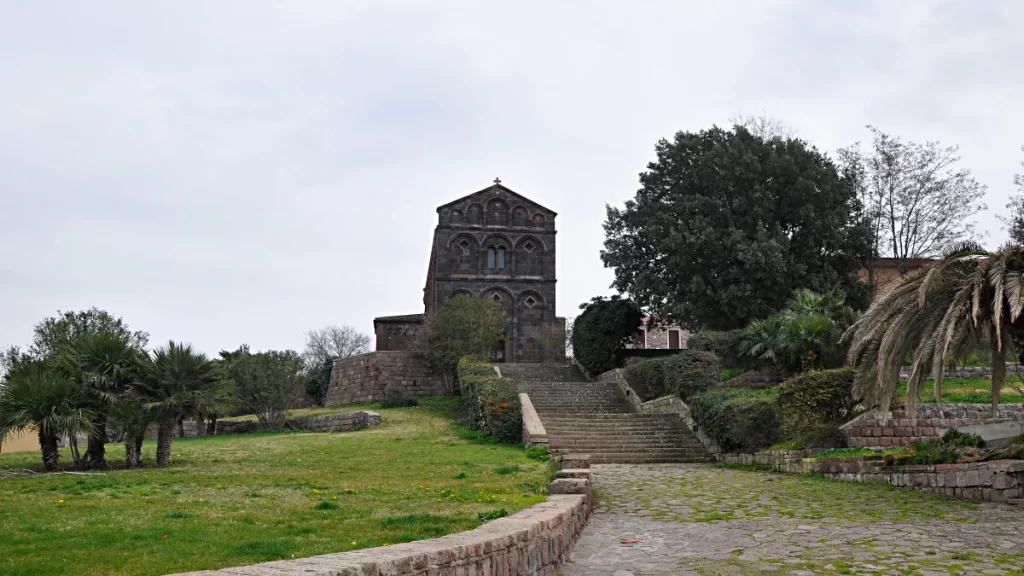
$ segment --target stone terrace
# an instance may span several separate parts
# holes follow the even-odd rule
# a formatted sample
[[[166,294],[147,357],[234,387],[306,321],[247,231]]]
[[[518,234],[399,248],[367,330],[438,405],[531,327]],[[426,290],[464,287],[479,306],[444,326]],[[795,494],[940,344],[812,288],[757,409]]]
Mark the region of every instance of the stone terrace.
[[[705,465],[666,464],[658,465],[598,465],[592,469],[596,509],[572,556],[572,561],[560,574],[564,576],[717,575],[744,575],[881,574],[935,576],[954,574],[1021,574],[1024,569],[1024,517],[1019,508],[1005,505],[963,502],[882,485],[848,483],[811,477],[713,468]]]

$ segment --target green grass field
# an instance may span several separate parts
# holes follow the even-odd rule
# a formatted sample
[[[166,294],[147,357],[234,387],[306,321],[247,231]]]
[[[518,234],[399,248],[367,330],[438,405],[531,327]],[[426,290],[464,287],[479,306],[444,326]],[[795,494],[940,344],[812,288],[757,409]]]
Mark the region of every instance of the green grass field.
[[[486,443],[460,431],[442,407],[382,409],[383,424],[366,430],[334,434],[272,433],[175,440],[172,468],[153,469],[155,443],[147,441],[144,457],[148,468],[136,471],[114,471],[95,476],[43,475],[0,477],[0,574],[12,576],[79,575],[151,575],[214,568],[344,551],[434,537],[479,526],[479,515],[503,509],[511,513],[545,499],[548,481],[546,463],[529,460],[522,449]],[[38,453],[0,454],[0,473],[40,466]],[[110,444],[107,453],[115,466],[123,461],[123,446]]]
[[[975,403],[990,404],[992,399],[991,390],[991,380],[984,378],[943,378],[943,402],[950,403]],[[1000,403],[1024,403],[1024,396],[1010,385],[1024,388],[1024,384],[1021,384],[1020,378],[1008,377],[1006,385],[1001,391],[1000,398]],[[925,403],[934,403],[934,379],[928,379],[924,387],[921,401]],[[906,381],[901,381],[897,396],[902,400],[906,398]]]

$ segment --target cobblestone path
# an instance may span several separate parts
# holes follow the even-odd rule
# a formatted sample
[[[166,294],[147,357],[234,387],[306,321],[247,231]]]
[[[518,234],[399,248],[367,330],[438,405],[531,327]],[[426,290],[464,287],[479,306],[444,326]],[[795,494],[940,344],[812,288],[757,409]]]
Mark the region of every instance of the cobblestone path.
[[[928,576],[955,574],[1024,574],[1024,508],[1006,505],[968,503],[890,486],[841,482],[819,478],[717,468],[705,465],[668,464],[664,465],[595,465],[592,472],[595,489],[595,511],[562,574],[570,576],[597,575],[623,576],[656,574],[705,575],[918,574]]]

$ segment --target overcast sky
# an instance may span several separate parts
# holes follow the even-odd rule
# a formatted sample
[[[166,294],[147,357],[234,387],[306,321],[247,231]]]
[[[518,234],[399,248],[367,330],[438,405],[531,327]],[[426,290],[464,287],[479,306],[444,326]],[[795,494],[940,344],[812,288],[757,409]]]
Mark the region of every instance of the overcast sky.
[[[775,1],[455,2],[257,1],[72,2],[0,0],[0,344],[28,344],[34,323],[58,310],[104,307],[151,334],[153,343],[184,339],[211,353],[246,342],[256,349],[302,347],[305,330],[330,324],[349,324],[371,333],[373,316],[420,312],[436,206],[486,186],[498,175],[507,186],[558,212],[558,314],[574,317],[581,302],[608,292],[612,274],[599,262],[605,206],[631,198],[658,139],[723,123],[737,113],[768,112],[826,152],[867,138],[866,122],[908,139],[960,145],[964,163],[988,189],[989,212],[979,220],[992,246],[1006,238],[994,216],[1004,210],[1024,144],[1024,1]]]

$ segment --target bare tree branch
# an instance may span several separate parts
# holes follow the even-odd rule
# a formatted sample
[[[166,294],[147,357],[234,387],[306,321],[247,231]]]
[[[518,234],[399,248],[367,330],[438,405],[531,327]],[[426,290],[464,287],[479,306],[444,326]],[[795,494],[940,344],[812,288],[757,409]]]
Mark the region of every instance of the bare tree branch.
[[[935,256],[957,242],[971,237],[975,230],[969,218],[987,208],[981,201],[987,188],[975,180],[968,169],[957,169],[956,165],[960,160],[957,147],[943,147],[937,142],[916,143],[903,141],[872,126],[868,126],[873,135],[871,150],[866,154],[861,152],[859,143],[839,151],[839,159],[845,171],[858,185],[860,198],[875,234],[874,243],[879,254],[903,260]]]
[[[370,336],[350,326],[340,326],[332,325],[320,329],[312,330],[306,333],[306,346],[303,356],[307,369],[314,369],[318,368],[328,361],[337,358],[344,358],[368,352],[370,348]]]
[[[795,137],[795,131],[780,120],[770,116],[763,110],[758,114],[752,114],[748,115],[740,114],[736,114],[729,118],[729,122],[737,126],[741,126],[754,135],[765,140],[779,139],[787,140]]]

